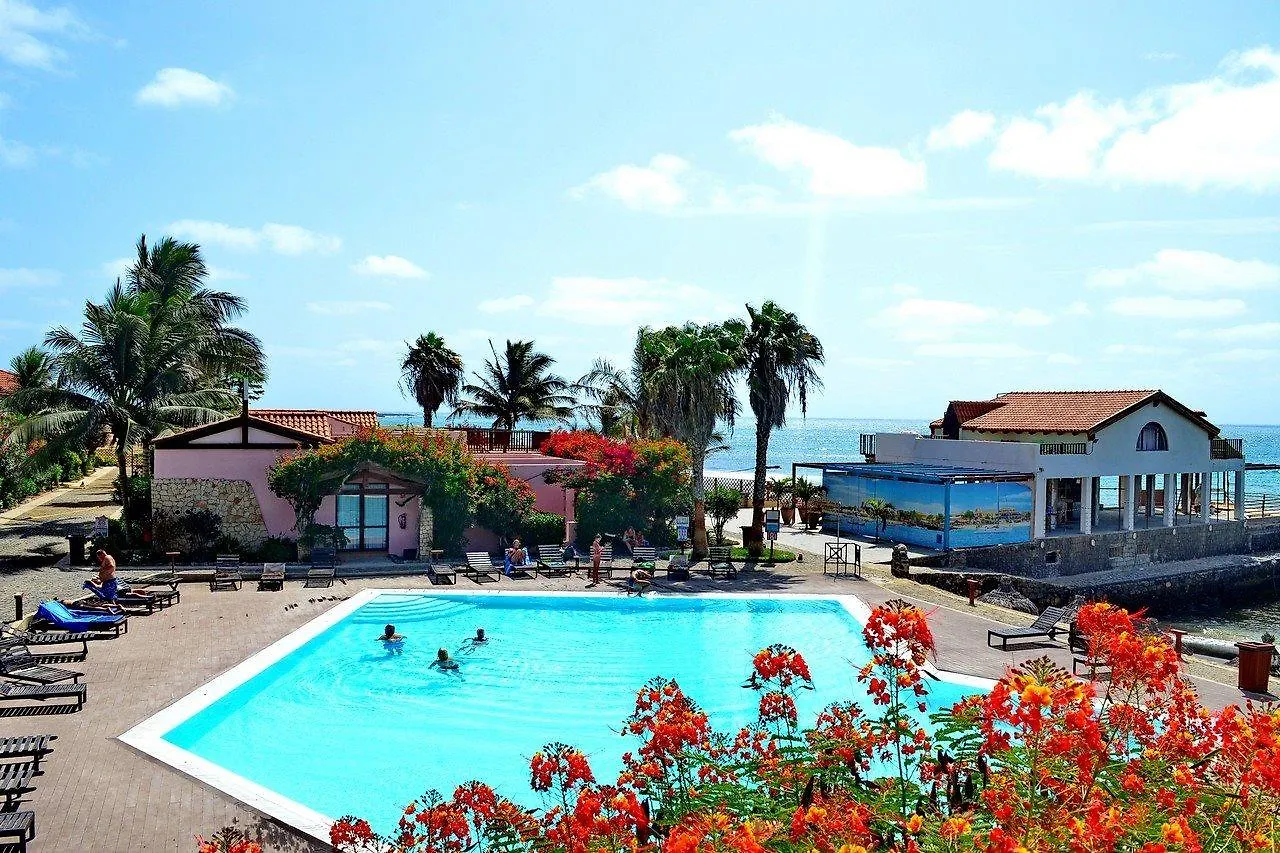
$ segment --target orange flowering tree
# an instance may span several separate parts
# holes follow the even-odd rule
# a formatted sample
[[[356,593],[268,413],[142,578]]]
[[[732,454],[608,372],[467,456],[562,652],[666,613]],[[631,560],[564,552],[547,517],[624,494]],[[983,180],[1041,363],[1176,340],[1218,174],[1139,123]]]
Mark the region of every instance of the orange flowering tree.
[[[635,742],[616,781],[600,782],[582,753],[565,744],[549,744],[530,759],[531,787],[544,798],[541,809],[523,809],[479,781],[462,785],[447,800],[431,793],[406,808],[396,831],[383,837],[357,817],[342,818],[332,827],[332,843],[342,853],[463,853],[470,851],[615,851],[679,853],[826,853],[919,852],[1042,853],[1275,851],[1280,830],[1280,709],[1252,705],[1211,712],[1198,703],[1167,640],[1133,615],[1104,603],[1086,606],[1078,616],[1093,657],[1113,674],[1104,687],[1075,678],[1044,658],[1011,669],[988,694],[974,696],[934,716],[934,739],[919,721],[931,680],[927,664],[933,642],[924,613],[899,601],[874,610],[863,632],[873,658],[858,674],[870,701],[827,705],[808,728],[799,727],[796,692],[813,687],[807,664],[796,650],[776,644],[758,652],[745,685],[760,693],[758,722],[735,733],[716,732],[705,712],[673,681],[655,678],[642,688],[622,734]]]

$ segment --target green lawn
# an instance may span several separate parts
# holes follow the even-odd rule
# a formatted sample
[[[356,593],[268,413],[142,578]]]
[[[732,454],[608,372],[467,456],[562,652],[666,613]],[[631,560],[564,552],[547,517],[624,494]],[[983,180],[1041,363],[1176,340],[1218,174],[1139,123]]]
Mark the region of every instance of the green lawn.
[[[778,563],[784,563],[793,561],[796,558],[794,553],[783,548],[775,546],[773,552],[773,562]],[[734,546],[731,553],[732,560],[736,562],[741,562],[748,559],[748,552],[746,548]],[[769,557],[769,550],[766,544],[761,557],[761,562],[767,561]]]

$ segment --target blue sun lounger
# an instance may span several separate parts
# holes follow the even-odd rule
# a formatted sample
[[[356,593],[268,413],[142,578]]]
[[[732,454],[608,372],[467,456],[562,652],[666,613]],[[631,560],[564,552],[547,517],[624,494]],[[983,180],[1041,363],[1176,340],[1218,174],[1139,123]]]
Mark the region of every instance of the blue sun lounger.
[[[90,631],[110,631],[117,635],[127,631],[127,615],[111,614],[70,609],[60,602],[52,600],[40,603],[36,616],[62,630],[75,632]]]

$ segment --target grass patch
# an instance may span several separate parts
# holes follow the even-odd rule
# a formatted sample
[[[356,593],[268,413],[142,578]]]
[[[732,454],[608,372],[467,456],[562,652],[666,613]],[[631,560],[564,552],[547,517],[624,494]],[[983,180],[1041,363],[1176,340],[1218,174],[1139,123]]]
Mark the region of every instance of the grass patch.
[[[795,557],[795,553],[786,549],[775,546],[773,552],[773,563],[786,563],[794,561]],[[742,562],[748,560],[748,552],[746,548],[740,547],[733,547],[731,553],[732,560],[736,562]],[[764,562],[768,560],[769,556],[769,549],[767,543],[762,552],[760,562]]]

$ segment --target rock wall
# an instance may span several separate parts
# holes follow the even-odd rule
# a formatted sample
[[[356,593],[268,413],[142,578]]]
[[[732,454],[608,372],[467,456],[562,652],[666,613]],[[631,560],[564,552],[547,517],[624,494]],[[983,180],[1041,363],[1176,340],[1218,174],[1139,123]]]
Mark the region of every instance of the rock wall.
[[[422,501],[419,517],[418,542],[419,546],[418,559],[425,561],[430,559],[433,540],[434,528],[433,511]]]
[[[258,548],[269,535],[256,494],[249,481],[193,478],[157,478],[152,480],[151,489],[153,521],[158,544],[161,548],[188,551],[190,547],[179,521],[192,510],[206,509],[220,517],[222,534],[234,539],[247,549]]]

